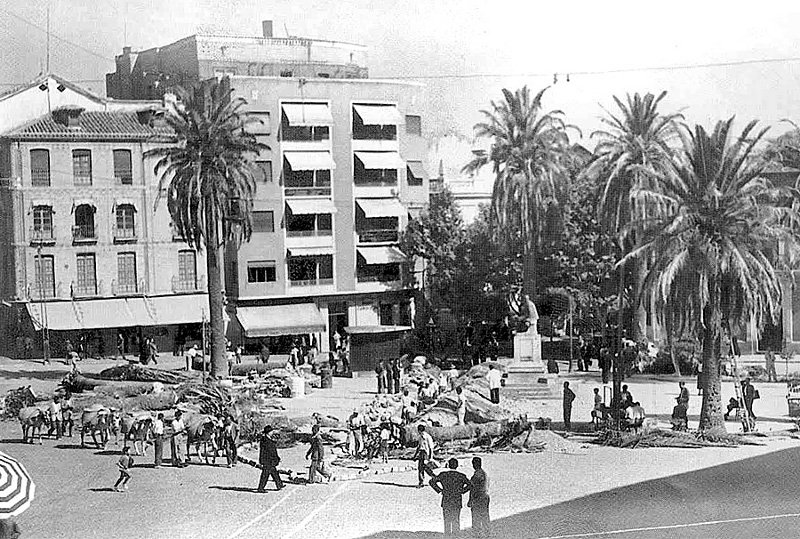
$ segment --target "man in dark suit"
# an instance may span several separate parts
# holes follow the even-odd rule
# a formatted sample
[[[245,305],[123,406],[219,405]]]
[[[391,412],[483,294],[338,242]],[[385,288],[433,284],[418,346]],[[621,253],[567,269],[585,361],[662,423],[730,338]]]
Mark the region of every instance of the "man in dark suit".
[[[462,506],[462,497],[464,493],[469,492],[471,488],[471,484],[466,475],[456,471],[458,464],[457,459],[451,458],[448,462],[448,470],[441,473],[433,477],[428,484],[438,493],[442,494],[442,504],[444,524],[444,536],[451,536],[457,535],[460,531],[460,514]]]
[[[488,492],[489,480],[485,472],[482,468],[482,458],[473,456],[472,463],[474,470],[474,474],[470,480],[471,488],[467,505],[471,508],[472,516],[472,529],[476,536],[483,538],[489,537],[489,528],[490,524],[489,509],[490,496]]]
[[[271,434],[272,430],[271,426],[265,426],[263,432],[260,442],[259,462],[261,466],[262,470],[257,490],[260,492],[265,492],[267,482],[271,476],[276,484],[278,490],[284,489],[284,484],[281,479],[278,472],[277,467],[280,462],[280,458],[277,451],[277,445]]]

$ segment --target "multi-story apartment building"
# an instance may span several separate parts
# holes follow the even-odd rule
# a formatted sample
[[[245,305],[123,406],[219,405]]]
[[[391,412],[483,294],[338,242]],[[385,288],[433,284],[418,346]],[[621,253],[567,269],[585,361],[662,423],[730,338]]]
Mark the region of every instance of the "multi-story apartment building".
[[[399,234],[414,215],[428,202],[429,179],[425,170],[426,146],[422,136],[422,84],[368,79],[363,46],[297,38],[271,38],[271,24],[265,23],[264,38],[235,38],[196,35],[159,49],[142,52],[133,60],[127,48],[118,59],[117,72],[109,75],[108,93],[113,96],[144,99],[153,96],[153,91],[134,80],[145,64],[157,68],[162,90],[185,81],[228,75],[233,94],[247,100],[247,112],[263,121],[253,131],[270,149],[257,157],[260,170],[254,204],[252,239],[237,249],[230,245],[225,254],[225,286],[231,320],[228,329],[230,339],[255,346],[265,337],[284,337],[273,341],[273,352],[285,351],[288,342],[301,336],[316,338],[322,352],[331,348],[336,330],[358,327],[390,332],[392,327],[410,328],[414,312],[412,266],[398,247]]]
[[[147,150],[171,143],[175,137],[151,104],[138,102],[138,110],[87,110],[83,106],[65,105],[0,134],[0,205],[0,290],[5,353],[20,354],[25,340],[30,337],[38,350],[42,343],[37,332],[43,328],[49,330],[52,354],[61,354],[66,338],[77,345],[82,336],[95,354],[113,354],[120,332],[132,346],[143,334],[155,336],[160,347],[169,349],[197,331],[204,313],[208,313],[203,254],[191,249],[173,233],[165,200],[158,200],[159,186],[152,169],[156,158],[144,157]]]
[[[273,37],[272,21],[262,21],[262,37],[249,37],[202,33],[190,36],[170,44],[141,51],[134,51],[129,47],[124,48],[122,54],[116,57],[116,71],[106,75],[107,96],[117,99],[151,99],[161,97],[168,88],[178,85],[188,86],[201,80],[224,76],[269,76],[317,78],[366,78],[368,74],[366,63],[366,46],[348,43],[297,37]]]

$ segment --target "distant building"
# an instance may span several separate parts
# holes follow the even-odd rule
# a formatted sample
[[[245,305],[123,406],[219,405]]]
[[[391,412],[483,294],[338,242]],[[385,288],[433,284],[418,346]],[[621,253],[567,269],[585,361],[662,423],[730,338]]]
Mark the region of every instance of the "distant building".
[[[434,186],[431,190],[433,195],[438,189],[446,186],[451,192],[460,210],[465,224],[470,224],[477,218],[481,206],[490,204],[495,177],[491,165],[487,165],[477,172],[472,174],[462,171],[463,167],[475,157],[476,153],[486,149],[475,141],[459,135],[450,134],[431,141],[428,148],[428,161],[433,166],[438,166],[439,173]]]
[[[174,141],[174,134],[159,118],[156,103],[121,104],[101,99],[55,77],[48,77],[0,98],[0,106],[37,116],[0,133],[0,295],[4,306],[0,308],[1,346],[4,354],[21,356],[22,341],[31,336],[41,352],[40,329],[49,329],[52,355],[62,356],[66,338],[76,345],[83,336],[92,354],[114,354],[118,332],[124,333],[130,352],[141,336],[155,336],[160,349],[172,350],[186,338],[198,334],[203,313],[207,311],[204,257],[174,235],[165,201],[157,203],[158,183],[153,173],[154,158],[144,158],[145,151]],[[51,90],[52,111],[43,113],[35,98]]]
[[[264,38],[231,38],[198,35],[138,55],[134,72],[144,70],[144,55],[160,56],[159,78],[170,83],[228,75],[233,94],[247,100],[247,112],[262,121],[251,129],[269,148],[256,159],[260,170],[254,204],[252,239],[238,248],[229,246],[225,255],[225,290],[231,319],[227,336],[253,350],[268,341],[273,352],[286,353],[294,340],[316,341],[320,351],[333,350],[335,333],[348,327],[351,334],[367,335],[373,344],[413,325],[415,287],[412,264],[398,248],[399,236],[411,216],[417,215],[428,202],[429,176],[426,170],[426,145],[422,135],[422,84],[410,82],[367,79],[364,46],[312,40],[272,38],[267,30]],[[108,94],[147,98],[154,93],[136,82],[128,93],[119,93],[117,74],[110,74]],[[191,51],[186,61],[166,62],[167,52],[181,43]],[[370,371],[375,365],[365,364],[353,368]]]
[[[366,47],[355,44],[298,37],[273,37],[272,21],[262,21],[262,36],[252,37],[198,33],[170,44],[141,51],[134,51],[129,47],[124,47],[122,54],[116,57],[116,71],[106,75],[107,96],[117,99],[145,99],[160,98],[170,86],[187,86],[198,81],[221,76],[249,76],[357,79],[367,78]]]

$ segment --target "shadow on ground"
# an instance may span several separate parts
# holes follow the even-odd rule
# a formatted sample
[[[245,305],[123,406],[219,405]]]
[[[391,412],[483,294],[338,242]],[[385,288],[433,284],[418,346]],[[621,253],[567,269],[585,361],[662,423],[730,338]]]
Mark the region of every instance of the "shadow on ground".
[[[800,468],[796,465],[800,456],[800,448],[792,448],[713,467],[622,487],[502,518],[492,522],[493,537],[521,537],[533,539],[547,537],[614,535],[613,531],[646,527],[672,526],[722,520],[800,514],[800,502],[796,496],[797,486],[800,482]],[[441,533],[388,530],[366,536],[362,539],[425,539],[431,537],[442,537]],[[632,537],[684,537],[677,528],[625,535]],[[699,526],[691,531],[690,537],[713,537],[714,527]],[[785,537],[797,535],[792,530],[798,523],[786,520]],[[466,524],[470,519],[469,509],[462,510],[462,523]]]

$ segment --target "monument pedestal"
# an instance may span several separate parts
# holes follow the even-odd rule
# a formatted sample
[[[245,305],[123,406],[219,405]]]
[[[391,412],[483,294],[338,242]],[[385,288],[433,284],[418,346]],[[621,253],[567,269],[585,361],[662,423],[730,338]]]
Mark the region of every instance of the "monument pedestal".
[[[514,334],[514,361],[506,365],[507,378],[505,387],[522,397],[536,399],[543,399],[556,398],[558,394],[558,375],[548,374],[541,355],[541,336],[534,329],[530,329],[526,332]]]

